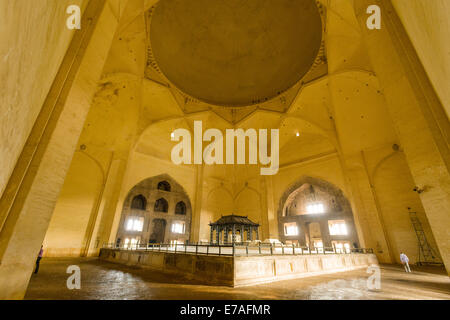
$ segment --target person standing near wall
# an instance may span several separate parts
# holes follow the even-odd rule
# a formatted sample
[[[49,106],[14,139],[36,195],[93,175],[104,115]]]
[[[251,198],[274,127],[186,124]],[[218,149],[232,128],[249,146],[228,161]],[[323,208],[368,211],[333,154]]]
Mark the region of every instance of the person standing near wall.
[[[405,270],[407,273],[411,273],[411,271],[409,265],[409,259],[402,251],[400,255],[400,260],[401,262],[404,266]]]
[[[43,245],[41,245],[41,248],[38,255],[36,262],[36,265],[35,272],[33,273],[37,274],[39,270],[40,259],[41,260],[43,256]]]

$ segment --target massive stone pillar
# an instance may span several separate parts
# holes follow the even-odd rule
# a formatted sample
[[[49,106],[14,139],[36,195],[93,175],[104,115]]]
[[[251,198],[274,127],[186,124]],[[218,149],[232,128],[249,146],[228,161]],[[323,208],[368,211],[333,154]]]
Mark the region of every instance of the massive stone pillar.
[[[374,249],[379,261],[383,263],[395,263],[395,258],[387,227],[382,214],[379,201],[374,186],[373,179],[367,166],[365,153],[361,152],[358,156],[355,156],[348,160],[352,167],[347,171],[351,181],[351,187],[353,191],[355,207],[359,214],[359,218],[362,222],[361,224],[365,239],[365,246],[362,243],[361,246],[370,248]]]
[[[115,227],[119,225],[118,220],[116,225],[114,225],[116,209],[126,168],[126,161],[122,159],[118,158],[112,160],[108,171],[105,185],[103,191],[100,206],[95,217],[91,228],[87,230],[86,245],[84,255],[93,256],[98,255],[100,248],[106,243],[114,243],[117,230]]]
[[[329,230],[328,221],[327,220],[321,221],[320,222],[320,229],[323,245],[325,251],[325,248],[329,248],[332,247],[331,242],[331,240]]]
[[[450,216],[447,211],[450,206],[450,153],[449,149],[450,123],[442,105],[392,5],[390,0],[359,0],[354,3],[356,16],[360,24],[366,46],[375,72],[380,81],[389,111],[406,157],[414,181],[421,190],[420,197],[441,255],[448,272],[450,271],[450,239],[448,235],[448,228],[450,224]],[[380,29],[369,30],[366,23],[369,16],[366,11],[369,6],[375,4],[379,5],[381,9],[382,24]]]
[[[307,246],[307,242],[306,239],[309,238],[308,233],[308,229],[307,225],[303,222],[298,222],[299,226],[300,224],[299,237],[299,244],[302,248],[303,247]]]
[[[119,14],[114,1],[99,0],[89,2],[82,19],[82,29],[76,32],[56,77],[0,201],[0,299],[20,299],[24,296],[34,265],[37,254],[45,236],[52,213],[71,161],[98,83],[108,53],[118,24]]]
[[[269,198],[266,182],[266,176],[260,176],[261,204],[261,221],[259,222],[261,230],[261,234],[262,238],[266,239],[269,238],[269,202],[268,204]]]
[[[191,229],[190,236],[192,242],[198,242],[200,239],[200,231],[201,215],[202,209],[203,187],[203,175],[204,169],[203,165],[195,165],[196,175],[196,186],[194,203],[193,208],[192,221],[192,225]]]
[[[278,225],[277,206],[274,199],[273,180],[273,176],[264,176],[264,180],[265,192],[262,194],[265,194],[267,206],[267,226],[266,230],[262,229],[262,235],[263,239],[267,236],[272,239],[279,239],[280,237],[278,229]],[[264,232],[269,232],[267,233]]]

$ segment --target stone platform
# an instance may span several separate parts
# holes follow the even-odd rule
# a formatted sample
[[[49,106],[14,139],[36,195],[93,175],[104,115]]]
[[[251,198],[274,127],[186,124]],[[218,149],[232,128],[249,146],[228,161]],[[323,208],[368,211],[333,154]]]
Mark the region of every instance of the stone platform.
[[[348,271],[367,267],[371,265],[379,265],[375,254],[363,254],[359,253],[341,254],[288,255],[229,256],[209,255],[202,255],[177,252],[163,252],[136,250],[112,249],[105,248],[100,250],[100,259],[111,262],[156,270],[200,281],[206,284],[236,287],[313,276]]]

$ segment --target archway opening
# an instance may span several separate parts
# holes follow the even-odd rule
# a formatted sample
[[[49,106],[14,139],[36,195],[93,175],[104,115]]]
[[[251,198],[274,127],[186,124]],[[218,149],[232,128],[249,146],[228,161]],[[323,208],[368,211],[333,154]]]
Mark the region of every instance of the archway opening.
[[[132,209],[145,210],[146,210],[147,201],[145,197],[142,195],[137,195],[139,196],[135,196],[132,201],[131,206]]]
[[[131,188],[124,201],[121,217],[116,235],[116,247],[125,246],[125,241],[127,238],[130,245],[132,239],[138,239],[139,246],[143,246],[154,243],[185,243],[190,240],[190,233],[192,210],[190,199],[183,187],[167,174],[144,179],[132,188]],[[169,191],[171,194],[166,194],[160,191]]]
[[[291,187],[287,189],[280,200],[278,215],[280,240],[285,243],[311,247],[321,250],[340,248],[341,251],[348,250],[359,247],[359,242],[350,204],[348,200],[340,189],[325,180],[310,177],[306,177],[294,183]]]
[[[157,189],[160,190],[170,192],[171,190],[171,185],[166,181],[162,181],[158,183],[158,185]]]
[[[177,203],[176,206],[175,210],[175,214],[180,215],[186,215],[186,204],[182,201],[181,201]]]
[[[168,211],[168,203],[166,199],[162,198],[161,198],[157,200],[156,201],[154,207],[154,211],[156,212],[160,212],[167,213]]]

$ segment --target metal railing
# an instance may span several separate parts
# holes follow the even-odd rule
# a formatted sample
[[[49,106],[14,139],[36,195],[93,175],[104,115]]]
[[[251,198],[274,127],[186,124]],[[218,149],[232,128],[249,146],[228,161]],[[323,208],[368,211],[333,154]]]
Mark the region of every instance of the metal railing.
[[[294,245],[274,244],[259,243],[258,245],[246,244],[223,244],[219,245],[213,244],[148,244],[150,245],[141,244],[122,246],[118,246],[115,244],[104,244],[103,248],[122,250],[149,251],[185,254],[206,255],[231,256],[249,256],[272,255],[307,255],[330,254],[349,254],[353,253],[366,254],[372,254],[374,249],[368,248],[341,249],[334,247],[317,248],[313,247],[303,247]]]

